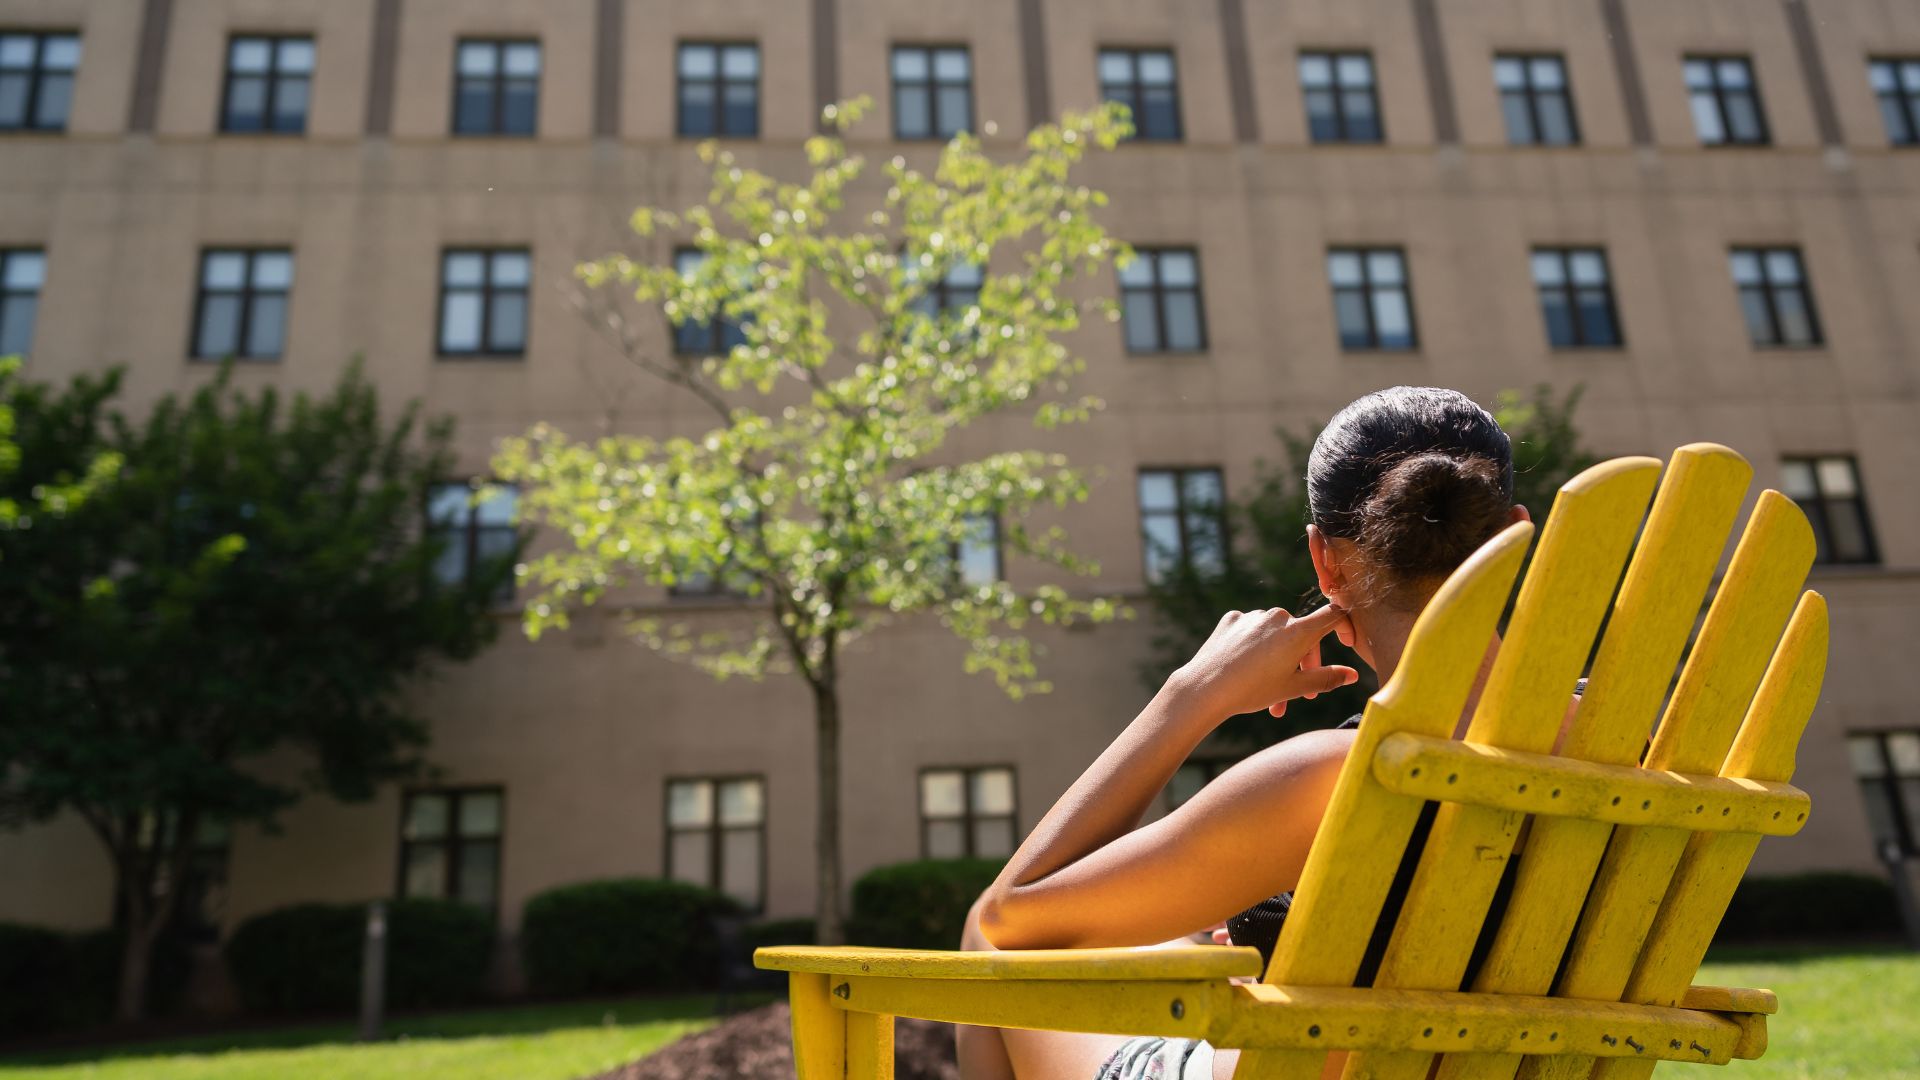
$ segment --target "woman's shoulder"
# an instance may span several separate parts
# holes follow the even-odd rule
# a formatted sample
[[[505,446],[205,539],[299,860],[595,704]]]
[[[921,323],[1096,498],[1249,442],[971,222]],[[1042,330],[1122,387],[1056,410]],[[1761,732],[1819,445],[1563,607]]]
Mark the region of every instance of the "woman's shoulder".
[[[1298,734],[1251,754],[1231,770],[1254,774],[1259,779],[1268,781],[1286,778],[1296,778],[1305,773],[1338,768],[1345,760],[1354,741],[1355,731],[1353,726],[1343,724],[1337,728],[1317,729]]]

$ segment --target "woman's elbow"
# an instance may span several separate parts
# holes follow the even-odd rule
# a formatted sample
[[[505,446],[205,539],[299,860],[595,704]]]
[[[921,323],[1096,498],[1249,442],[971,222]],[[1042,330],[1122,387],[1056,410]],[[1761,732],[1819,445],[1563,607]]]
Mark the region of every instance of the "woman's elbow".
[[[1018,889],[1005,887],[997,883],[985,891],[974,905],[970,921],[986,947],[999,950],[1061,947],[1060,942],[1048,940],[1036,933],[1035,921],[1032,917],[1032,898],[1022,895]]]

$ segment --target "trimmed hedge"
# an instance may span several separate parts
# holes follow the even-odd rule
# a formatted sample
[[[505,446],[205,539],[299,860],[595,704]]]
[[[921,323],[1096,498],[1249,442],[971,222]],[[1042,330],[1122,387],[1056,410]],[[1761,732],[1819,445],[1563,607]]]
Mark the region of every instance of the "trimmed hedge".
[[[742,932],[741,941],[749,955],[756,948],[789,945],[811,945],[817,942],[816,923],[812,918],[792,918],[766,921],[750,925]]]
[[[853,944],[924,949],[958,949],[965,919],[973,903],[998,874],[1004,862],[984,859],[915,861],[876,867],[855,882],[847,934]]]
[[[737,903],[719,892],[679,882],[637,878],[598,880],[555,888],[529,899],[524,911],[520,942],[529,989],[540,995],[570,996],[593,993],[648,991],[715,986],[720,975],[721,949],[713,927],[714,918],[738,912]]]
[[[0,923],[0,1039],[67,1030],[106,1022],[114,1013],[124,937],[115,929],[70,933],[15,923]],[[148,1005],[153,1014],[164,1014],[176,1004],[191,974],[191,948],[182,935],[168,932],[157,940],[150,959]]]
[[[250,918],[237,927],[226,947],[226,961],[242,1003],[250,1010],[265,1013],[312,1013],[352,1011],[358,1003],[366,913],[365,904],[309,903],[274,910]],[[387,1003],[396,1009],[461,1005],[482,996],[495,934],[491,917],[484,910],[453,901],[410,899],[388,902]]]
[[[1823,872],[1788,876],[1752,877],[1743,879],[1729,905],[1714,940],[1722,943],[1781,940],[1855,939],[1896,935],[1903,931],[1893,884],[1881,876],[1838,872]]]

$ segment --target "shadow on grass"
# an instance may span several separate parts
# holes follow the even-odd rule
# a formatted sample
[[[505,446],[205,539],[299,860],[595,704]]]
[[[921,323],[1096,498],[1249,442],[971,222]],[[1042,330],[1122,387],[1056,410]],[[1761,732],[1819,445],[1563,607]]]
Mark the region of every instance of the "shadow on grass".
[[[422,1013],[391,1017],[383,1027],[383,1041],[486,1038],[531,1035],[578,1028],[621,1027],[661,1022],[702,1020],[716,1017],[716,995],[710,993],[690,996],[602,999],[501,1006],[450,1012]],[[355,1043],[356,1025],[338,1020],[313,1022],[135,1042],[75,1046],[14,1053],[0,1052],[0,1066],[43,1066],[102,1062],[154,1056],[199,1055],[252,1050],[289,1050]],[[736,997],[728,1004],[731,1011],[768,1003],[772,996]]]

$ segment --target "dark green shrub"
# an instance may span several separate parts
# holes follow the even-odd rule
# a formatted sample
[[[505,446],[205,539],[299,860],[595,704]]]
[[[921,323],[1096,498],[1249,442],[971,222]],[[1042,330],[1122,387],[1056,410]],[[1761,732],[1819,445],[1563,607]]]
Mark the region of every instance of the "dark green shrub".
[[[226,947],[226,961],[243,1004],[250,1010],[267,1013],[343,1012],[354,1009],[358,1001],[366,915],[365,904],[313,903],[278,909],[245,920],[234,932]],[[452,901],[409,899],[388,904],[387,1002],[394,1008],[433,1007],[466,1003],[481,995],[490,961],[494,932],[491,918],[484,910]]]
[[[555,888],[532,898],[525,907],[520,942],[529,987],[537,994],[554,995],[661,990],[713,986],[719,975],[721,952],[713,927],[714,918],[737,911],[737,904],[718,892],[682,883],[652,879],[612,879]]]
[[[1882,876],[1840,872],[1825,872],[1786,876],[1750,877],[1741,881],[1716,934],[1717,943],[1792,940],[1855,939],[1899,934],[1902,928],[1893,885]]]
[[[815,921],[810,918],[793,918],[764,921],[747,926],[741,934],[742,942],[748,952],[761,947],[788,945],[811,945],[817,942]]]
[[[993,859],[920,860],[878,867],[863,875],[854,885],[847,936],[855,944],[909,948],[958,949],[967,913],[981,892],[994,880],[1003,864]]]
[[[0,923],[0,1038],[61,1031],[102,1023],[112,1017],[121,964],[123,936],[115,929],[73,934],[18,924]],[[162,1015],[178,1003],[192,970],[191,947],[182,933],[166,933],[157,940],[150,961],[149,1010]]]

